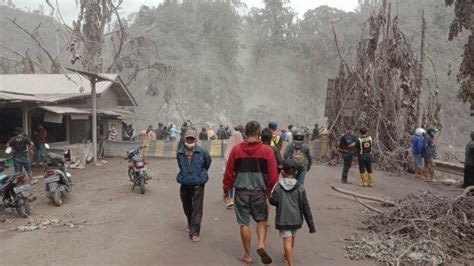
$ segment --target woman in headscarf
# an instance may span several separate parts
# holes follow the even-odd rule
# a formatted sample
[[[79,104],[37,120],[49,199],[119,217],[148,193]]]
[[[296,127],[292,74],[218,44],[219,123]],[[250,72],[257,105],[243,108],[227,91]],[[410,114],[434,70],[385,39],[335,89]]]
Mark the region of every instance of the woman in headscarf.
[[[224,154],[225,160],[225,161],[223,169],[223,173],[225,172],[225,168],[231,152],[234,147],[244,141],[244,140],[240,131],[236,130],[232,133],[232,134],[230,138]],[[235,189],[231,189],[229,192],[229,200],[225,202],[227,208],[232,208],[234,204],[234,199],[233,201]]]

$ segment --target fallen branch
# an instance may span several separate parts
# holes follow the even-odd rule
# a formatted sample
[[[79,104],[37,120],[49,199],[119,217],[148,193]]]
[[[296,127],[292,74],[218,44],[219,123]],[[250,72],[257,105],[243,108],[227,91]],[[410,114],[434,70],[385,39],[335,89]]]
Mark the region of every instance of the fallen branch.
[[[354,196],[354,197],[360,204],[368,209],[378,213],[382,213],[382,211],[376,208],[365,203],[361,201],[358,197]]]
[[[334,186],[330,186],[332,190],[339,192],[343,194],[349,195],[355,197],[361,198],[363,199],[375,201],[379,202],[384,203],[390,206],[398,206],[398,204],[394,202],[382,199],[377,197],[365,195],[353,192],[339,188],[338,188]]]
[[[463,193],[455,198],[457,199],[455,200],[459,200],[468,196],[468,194],[472,191],[474,191],[474,186],[468,186],[470,187],[466,187]]]

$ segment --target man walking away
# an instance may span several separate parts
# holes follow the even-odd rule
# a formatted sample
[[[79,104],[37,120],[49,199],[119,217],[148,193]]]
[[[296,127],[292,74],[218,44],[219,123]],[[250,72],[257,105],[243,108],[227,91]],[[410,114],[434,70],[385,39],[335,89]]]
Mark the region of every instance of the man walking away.
[[[273,138],[272,136],[272,140],[271,145],[272,146],[276,147],[279,151],[281,151],[282,145],[283,143],[279,133],[278,133],[277,129],[278,127],[277,122],[273,121],[270,121],[268,125],[268,128],[271,130]]]
[[[292,159],[296,161],[298,167],[298,171],[296,177],[297,180],[302,184],[304,184],[306,173],[310,171],[312,164],[312,159],[308,145],[304,142],[304,135],[302,131],[296,130],[293,137],[294,138],[293,142],[288,145],[284,155],[284,159]]]
[[[164,130],[163,123],[159,123],[158,126],[158,128],[156,130],[156,136],[157,140],[163,140],[164,138]]]
[[[11,138],[7,143],[7,147],[11,147],[13,151],[14,167],[16,173],[21,173],[23,168],[24,168],[26,172],[31,184],[37,183],[32,180],[33,177],[30,162],[28,157],[28,153],[32,151],[34,144],[29,138],[25,136],[22,128],[16,128],[15,131],[16,136]]]
[[[294,265],[293,250],[295,242],[296,231],[301,228],[305,219],[309,228],[309,233],[315,233],[316,231],[311,211],[304,187],[295,178],[298,166],[294,160],[288,159],[283,162],[283,168],[282,177],[278,183],[274,188],[269,203],[276,207],[275,224],[275,228],[280,231],[280,236],[283,240],[284,252],[284,258],[288,263],[289,266]]]
[[[289,125],[288,128],[288,132],[286,136],[286,140],[288,143],[288,144],[293,142],[293,130],[294,126],[293,125]]]
[[[373,187],[374,185],[372,166],[372,150],[373,142],[372,138],[368,134],[368,129],[364,127],[360,129],[360,136],[357,140],[355,145],[357,150],[359,166],[359,170],[361,175],[361,179],[360,186],[367,187]]]
[[[350,183],[348,180],[348,172],[352,165],[355,143],[357,139],[357,135],[353,134],[353,130],[352,126],[347,125],[349,126],[346,126],[346,133],[341,137],[340,142],[338,149],[338,150],[341,154],[341,156],[343,160],[343,168],[341,180],[342,183]]]
[[[185,144],[178,151],[177,156],[177,160],[180,171],[177,176],[177,182],[181,184],[180,191],[180,195],[185,215],[186,215],[190,239],[195,243],[200,242],[201,219],[202,221],[203,210],[204,188],[209,178],[208,171],[212,161],[208,151],[196,145],[197,139],[197,132],[193,129],[188,129],[184,137],[185,139]]]
[[[218,140],[222,140],[226,139],[226,132],[223,126],[224,125],[220,125],[219,130],[218,128],[217,134]]]
[[[466,146],[464,174],[464,187],[474,186],[474,131],[471,131],[471,140]]]
[[[251,235],[249,225],[251,216],[257,224],[257,236],[259,242],[257,252],[260,257],[263,264],[271,264],[272,260],[265,251],[265,243],[267,232],[268,209],[267,198],[270,194],[271,190],[278,180],[276,159],[273,150],[260,141],[260,125],[257,121],[252,121],[247,123],[245,128],[246,140],[233,148],[229,156],[223,180],[224,201],[228,201],[228,193],[231,188],[235,187],[235,193],[234,208],[240,228],[241,237],[244,250],[244,255],[239,259],[247,264],[252,263],[252,258],[250,253],[251,243]]]
[[[201,132],[199,134],[199,140],[204,141],[205,141],[209,140],[208,133],[205,127],[203,127]]]
[[[318,124],[315,124],[312,134],[311,141],[315,141],[319,139],[319,133],[321,128],[320,128]]]
[[[426,134],[424,134],[424,139],[426,144],[423,152],[423,156],[425,161],[426,171],[425,170],[426,177],[426,181],[431,182],[434,180],[435,176],[435,164],[434,159],[436,156],[436,147],[434,142],[435,136],[436,138],[437,130],[434,128],[430,127],[429,129],[428,127]]]
[[[273,146],[271,146],[272,136],[273,138],[271,130],[268,128],[264,128],[262,131],[261,135],[261,139],[262,143],[271,147],[274,152],[276,159],[278,170],[279,174],[281,169],[283,159],[282,158],[280,151],[275,147]]]

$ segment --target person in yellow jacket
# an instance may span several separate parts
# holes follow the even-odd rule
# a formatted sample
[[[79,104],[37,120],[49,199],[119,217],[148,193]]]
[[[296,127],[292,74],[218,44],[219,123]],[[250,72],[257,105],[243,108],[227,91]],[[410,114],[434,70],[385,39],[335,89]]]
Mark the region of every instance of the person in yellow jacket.
[[[364,127],[360,129],[360,135],[356,142],[355,146],[357,151],[358,156],[359,170],[361,175],[361,179],[360,186],[367,187],[373,187],[374,185],[372,166],[372,162],[373,158],[372,153],[373,142],[372,138],[368,134],[368,129]]]
[[[271,146],[277,148],[279,152],[281,151],[283,142],[281,137],[277,129],[278,127],[277,122],[272,120],[272,121],[269,122],[268,127],[271,130],[272,134]]]

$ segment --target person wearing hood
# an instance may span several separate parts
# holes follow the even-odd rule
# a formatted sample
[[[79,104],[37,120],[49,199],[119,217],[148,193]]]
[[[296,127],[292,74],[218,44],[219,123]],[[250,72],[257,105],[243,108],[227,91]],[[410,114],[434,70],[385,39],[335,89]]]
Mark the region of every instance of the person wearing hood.
[[[280,236],[283,240],[284,254],[284,258],[288,263],[289,266],[294,265],[293,250],[295,242],[295,237],[297,230],[301,228],[305,219],[309,229],[309,233],[311,234],[316,232],[316,230],[306,192],[302,184],[295,179],[295,175],[299,167],[294,159],[287,159],[283,161],[282,168],[282,177],[279,182],[275,186],[272,192],[270,200],[270,204],[276,207],[275,223],[275,227],[279,232]]]
[[[196,144],[197,140],[197,132],[193,129],[188,129],[185,134],[185,144],[177,151],[177,160],[180,171],[177,176],[177,182],[181,184],[180,191],[180,195],[184,212],[186,216],[190,239],[195,243],[200,241],[200,234],[203,209],[204,191],[205,185],[209,179],[208,173],[212,160],[207,150],[202,148]]]
[[[414,157],[415,172],[415,176],[418,178],[423,179],[424,167],[423,153],[426,145],[423,135],[426,131],[425,130],[421,128],[417,128],[415,131],[415,135],[412,139],[412,153]]]
[[[466,146],[465,161],[464,166],[465,164],[464,171],[464,186],[465,188],[469,186],[474,186],[474,131],[471,131],[471,140]]]
[[[224,201],[228,202],[228,193],[234,186],[235,190],[234,207],[237,220],[240,226],[240,230],[241,238],[244,249],[244,255],[239,259],[248,264],[253,262],[252,258],[250,254],[251,242],[251,235],[249,226],[251,216],[257,224],[257,228],[258,246],[257,253],[260,257],[263,264],[271,264],[272,260],[265,250],[265,243],[267,232],[268,210],[267,197],[269,197],[272,189],[278,180],[278,176],[276,159],[273,150],[268,146],[263,144],[260,140],[260,136],[261,128],[259,123],[255,121],[251,121],[246,124],[245,131],[247,138],[245,141],[235,146],[230,152],[225,171],[223,183]]]
[[[293,138],[293,142],[288,144],[284,154],[284,159],[291,159],[295,160],[298,166],[298,170],[296,178],[300,183],[304,184],[306,173],[310,171],[312,164],[312,157],[308,146],[304,140],[305,137],[302,131],[296,129]]]

